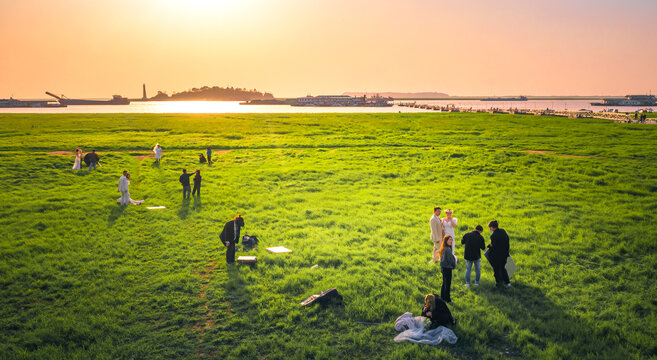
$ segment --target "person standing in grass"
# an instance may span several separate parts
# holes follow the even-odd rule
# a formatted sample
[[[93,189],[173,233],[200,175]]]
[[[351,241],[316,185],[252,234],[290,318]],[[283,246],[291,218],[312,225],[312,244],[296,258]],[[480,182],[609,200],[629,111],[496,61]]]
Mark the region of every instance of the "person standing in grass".
[[[201,180],[200,170],[197,169],[195,172],[196,174],[194,178],[193,179],[194,186],[192,192],[192,196],[196,195],[200,196]]]
[[[491,241],[490,245],[488,246],[489,250],[489,260],[493,266],[495,281],[496,279],[496,286],[501,286],[506,285],[507,287],[511,287],[511,285],[508,274],[505,267],[510,251],[509,237],[504,229],[499,229],[497,220],[491,220],[488,225],[489,229],[492,233],[490,237]]]
[[[161,161],[162,153],[162,148],[159,143],[157,143],[154,148],[153,151],[155,155],[155,160],[158,165]]]
[[[239,241],[241,228],[245,226],[244,220],[239,213],[234,219],[226,223],[220,235],[220,239],[224,244],[227,248],[226,253],[226,263],[231,264],[235,262],[235,246]]]
[[[451,235],[452,239],[456,239],[454,228],[457,226],[457,218],[452,217],[453,211],[452,209],[445,209],[446,217],[442,219],[442,222],[444,230],[444,234],[447,235]],[[455,243],[452,249],[452,253],[455,254]]]
[[[212,151],[210,147],[207,147],[206,151],[207,161],[209,165],[211,162]]]
[[[453,242],[451,235],[445,235],[443,239],[439,253],[442,276],[441,297],[446,303],[452,303],[450,292],[451,292],[451,287],[452,271],[456,265],[456,260],[452,252]]]
[[[89,171],[94,170],[95,170],[97,165],[99,161],[99,157],[96,153],[96,149],[92,149],[91,153],[86,154],[85,157],[85,162],[89,164]]]
[[[451,313],[444,300],[440,297],[434,294],[427,294],[425,297],[425,304],[422,311],[421,315],[430,319],[431,323],[428,329],[433,329],[439,326],[443,326],[451,324],[453,325],[457,323],[456,322]]]
[[[186,170],[187,169],[182,169],[183,174],[180,175],[179,180],[183,188],[183,199],[189,199],[191,191],[190,181],[189,179],[194,173],[188,174]]]
[[[434,209],[432,217],[430,219],[431,234],[431,238],[433,245],[433,254],[431,262],[439,260],[439,250],[442,244],[442,240],[444,236],[444,229],[441,220],[439,216],[441,212],[441,208],[437,206]]]
[[[80,147],[78,147],[75,152],[75,159],[74,164],[72,168],[72,170],[79,170],[81,169],[82,151]]]
[[[121,197],[119,199],[119,203],[122,205],[126,206],[130,204],[131,203],[130,199],[129,188],[129,176],[128,172],[124,170],[122,175],[119,180],[118,189],[118,190],[121,194]]]
[[[462,239],[462,244],[465,246],[464,251],[464,257],[466,261],[465,278],[465,282],[466,288],[470,286],[472,264],[474,265],[476,274],[474,285],[478,287],[481,273],[481,255],[480,250],[485,250],[485,241],[481,234],[483,232],[483,228],[481,225],[477,225],[473,231],[465,234]]]

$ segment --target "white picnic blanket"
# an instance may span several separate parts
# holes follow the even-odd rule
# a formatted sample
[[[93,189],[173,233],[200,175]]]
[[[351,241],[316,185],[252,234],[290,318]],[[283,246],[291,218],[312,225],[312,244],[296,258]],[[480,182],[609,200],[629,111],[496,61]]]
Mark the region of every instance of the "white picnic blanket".
[[[394,341],[398,342],[406,340],[412,342],[433,345],[438,345],[444,340],[451,344],[455,344],[458,339],[454,332],[450,329],[442,326],[429,330],[425,330],[424,316],[413,317],[413,313],[407,312],[400,316],[395,323],[395,329],[402,332],[395,337]]]

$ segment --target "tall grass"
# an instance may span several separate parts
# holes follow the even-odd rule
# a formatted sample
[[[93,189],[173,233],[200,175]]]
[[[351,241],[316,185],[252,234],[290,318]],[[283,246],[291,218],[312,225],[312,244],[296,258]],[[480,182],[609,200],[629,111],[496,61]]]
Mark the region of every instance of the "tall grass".
[[[657,329],[657,240],[655,233],[657,201],[657,131],[654,126],[591,120],[480,114],[112,115],[0,115],[0,177],[6,189],[0,213],[0,311],[0,358],[78,358],[418,358],[655,358]],[[496,218],[511,236],[511,253],[519,267],[511,289],[495,290],[491,267],[484,261],[481,287],[468,289],[463,286],[464,261],[459,262],[452,281],[457,345],[428,346],[393,342],[395,318],[408,310],[418,315],[424,294],[440,291],[440,270],[430,259],[429,219],[434,205],[453,208],[458,219],[456,255],[462,260],[461,236],[475,226]],[[259,236],[258,266],[226,266],[219,236],[225,222],[239,212],[246,218],[245,233]],[[103,166],[94,172],[70,170],[74,157],[47,154],[52,151],[73,150],[78,146],[98,149]],[[183,202],[178,178],[182,168],[202,170],[202,197]],[[345,296],[343,306],[301,308],[299,301],[333,286]],[[131,198],[147,200],[143,206],[118,207],[117,179],[124,168],[132,173]],[[151,149],[157,141],[165,148],[161,166],[133,157]],[[214,150],[213,165],[197,164],[197,155],[210,145]],[[272,255],[264,247],[281,245],[292,249],[292,253]],[[150,205],[165,205],[166,210],[146,210]]]

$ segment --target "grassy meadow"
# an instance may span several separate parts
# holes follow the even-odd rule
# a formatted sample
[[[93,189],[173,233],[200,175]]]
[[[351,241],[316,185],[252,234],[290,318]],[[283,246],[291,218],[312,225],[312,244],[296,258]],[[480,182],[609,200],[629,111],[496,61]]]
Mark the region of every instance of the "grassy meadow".
[[[656,359],[657,349],[657,126],[597,120],[505,115],[424,113],[416,114],[76,115],[0,114],[0,177],[5,185],[0,220],[0,359],[148,359],[152,358],[313,359],[449,359],[535,358],[540,359]],[[458,220],[456,253],[459,258],[452,285],[453,313],[460,323],[452,327],[459,339],[455,345],[432,346],[393,342],[395,318],[407,311],[419,315],[425,294],[440,291],[440,267],[428,263],[431,255],[429,220],[435,205],[453,209]],[[481,287],[465,288],[462,234],[495,218],[511,237],[511,254],[519,268],[509,289],[495,289],[491,265],[483,260]],[[225,265],[225,248],[218,239],[224,224],[239,212],[246,218],[243,233],[259,236],[260,246],[246,255],[258,255],[258,267]],[[72,171],[73,155],[50,154],[79,147],[100,152],[102,166],[96,171]],[[183,202],[178,178],[182,168],[202,170],[202,196]],[[334,286],[345,297],[342,306],[300,308],[299,301]],[[118,179],[124,169],[131,173],[131,198],[145,200],[145,205],[122,207],[116,204]],[[159,167],[146,155],[158,141],[165,151]],[[214,149],[213,165],[198,164],[198,156],[209,145]],[[293,250],[289,254],[270,254],[264,247],[282,245]],[[165,210],[146,210],[162,204]]]

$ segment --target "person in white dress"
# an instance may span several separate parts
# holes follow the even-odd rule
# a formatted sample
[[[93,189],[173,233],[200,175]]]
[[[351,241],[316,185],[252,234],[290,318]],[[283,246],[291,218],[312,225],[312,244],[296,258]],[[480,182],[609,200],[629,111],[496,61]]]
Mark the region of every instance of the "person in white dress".
[[[161,160],[162,152],[162,147],[157,143],[154,148],[153,151],[155,155],[155,161],[159,164]]]
[[[82,151],[80,147],[79,146],[76,150],[76,156],[72,170],[80,170],[81,166],[82,155]]]
[[[119,178],[118,190],[121,194],[121,197],[117,200],[121,205],[126,206],[131,204],[138,205],[142,204],[144,200],[140,200],[136,201],[130,198],[129,187],[130,183],[129,178],[130,180],[130,175],[127,171],[123,171],[123,175]]]
[[[453,212],[452,209],[446,209],[445,211],[446,217],[442,219],[442,223],[444,228],[444,234],[447,235],[451,235],[452,239],[456,239],[454,229],[457,225],[457,218],[453,217],[452,216]],[[454,255],[455,251],[454,250],[456,246],[456,244],[454,241],[454,246],[452,246],[452,252]]]

